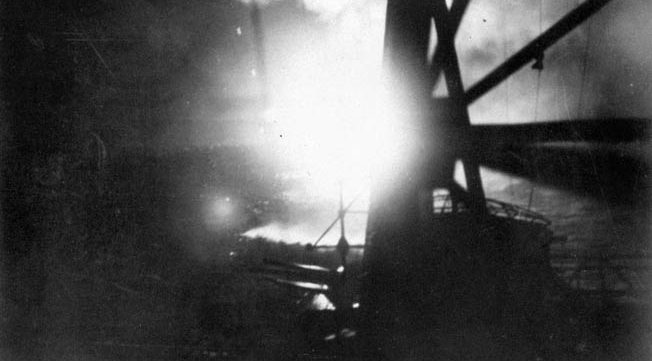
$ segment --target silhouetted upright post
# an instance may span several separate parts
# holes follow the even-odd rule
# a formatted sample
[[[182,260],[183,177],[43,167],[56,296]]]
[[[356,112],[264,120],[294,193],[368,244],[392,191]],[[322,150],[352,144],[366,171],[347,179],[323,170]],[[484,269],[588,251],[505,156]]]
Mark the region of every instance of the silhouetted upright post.
[[[391,322],[391,316],[397,306],[395,302],[405,285],[403,272],[408,261],[405,251],[409,250],[409,244],[419,235],[419,192],[424,186],[424,159],[404,159],[396,168],[384,170],[384,177],[374,179],[370,203],[365,250],[364,266],[367,277],[363,286],[361,304],[366,312],[375,312],[364,318],[375,324],[366,326],[368,330],[376,330],[384,328],[384,323]],[[429,67],[427,57],[431,20],[428,3],[420,0],[389,0],[387,6],[386,27],[383,62],[393,100],[396,104],[400,104],[398,121],[403,125],[402,129],[420,129],[425,123],[431,90],[429,82]],[[413,144],[417,144],[419,133],[415,131]]]

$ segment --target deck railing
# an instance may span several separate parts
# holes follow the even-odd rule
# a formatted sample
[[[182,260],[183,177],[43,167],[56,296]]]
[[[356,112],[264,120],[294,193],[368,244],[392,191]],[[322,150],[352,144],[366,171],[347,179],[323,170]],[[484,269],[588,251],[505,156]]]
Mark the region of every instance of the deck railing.
[[[492,199],[487,199],[486,202],[487,211],[493,216],[512,219],[532,223],[536,223],[548,226],[551,222],[543,216],[533,211],[511,204]],[[457,213],[464,213],[470,210],[464,203],[460,202],[454,204],[449,194],[443,194],[441,195],[434,195],[433,200],[433,210],[435,215],[441,215]]]

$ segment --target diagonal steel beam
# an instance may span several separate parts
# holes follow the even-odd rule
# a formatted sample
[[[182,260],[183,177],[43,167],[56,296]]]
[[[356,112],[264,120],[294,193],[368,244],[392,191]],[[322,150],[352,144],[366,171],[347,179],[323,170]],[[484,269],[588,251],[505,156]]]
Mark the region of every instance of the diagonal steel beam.
[[[583,22],[612,0],[587,0],[569,13],[546,31],[527,45],[474,85],[468,89],[465,95],[465,104],[470,104],[485,94],[503,81],[529,62],[536,59],[548,48]]]
[[[455,0],[452,4],[448,14],[449,19],[448,22],[452,32],[453,38],[459,28],[464,14],[471,0]],[[444,60],[444,53],[441,48],[440,42],[438,40],[433,57],[430,71],[431,77],[431,83],[433,87],[437,84],[442,71],[442,63]]]
[[[450,15],[446,5],[445,0],[433,0],[433,15],[438,36],[438,43],[440,48],[442,69],[446,79],[446,85],[448,89],[449,97],[453,103],[455,115],[453,118],[457,124],[452,124],[455,128],[463,130],[463,136],[470,137],[471,133],[470,120],[467,107],[463,100],[465,95],[461,75],[458,56],[456,51],[454,42],[457,25],[454,20]],[[474,201],[473,207],[479,212],[483,212],[485,195],[483,189],[478,164],[470,147],[466,147],[461,156],[464,163],[464,170],[468,189]],[[466,139],[460,139],[461,142]]]
[[[457,28],[450,16],[444,0],[433,0],[433,15],[438,38],[438,50],[440,60],[439,62],[443,72],[446,77],[446,84],[449,92],[449,96],[456,105],[462,103],[464,92],[458,58],[454,43],[455,35]],[[461,125],[470,124],[467,117],[466,121],[460,119]]]

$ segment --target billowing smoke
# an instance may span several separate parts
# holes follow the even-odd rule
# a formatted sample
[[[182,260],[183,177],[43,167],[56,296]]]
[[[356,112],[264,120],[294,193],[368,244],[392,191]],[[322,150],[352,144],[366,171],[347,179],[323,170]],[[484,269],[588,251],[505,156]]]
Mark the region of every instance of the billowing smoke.
[[[263,238],[277,242],[313,244],[319,240],[318,245],[326,245],[331,246],[336,245],[340,237],[341,233],[338,223],[327,232],[322,238],[322,233],[326,231],[336,216],[332,215],[331,217],[310,217],[314,219],[304,219],[289,223],[277,222],[273,222],[264,226],[251,229],[243,234],[244,237],[253,238]],[[351,216],[346,218],[348,226],[345,232],[346,239],[352,244],[362,244],[364,241],[365,229],[365,222],[356,218],[363,218],[361,217]]]
[[[365,0],[361,1],[353,0],[300,0],[296,2],[301,4],[305,9],[320,16],[325,21],[331,21],[336,17],[344,13],[349,12],[356,8],[361,9],[367,9],[375,3],[380,4],[386,2],[382,0]],[[289,0],[242,0],[246,5],[254,4],[261,6],[265,6],[276,3],[287,2]]]

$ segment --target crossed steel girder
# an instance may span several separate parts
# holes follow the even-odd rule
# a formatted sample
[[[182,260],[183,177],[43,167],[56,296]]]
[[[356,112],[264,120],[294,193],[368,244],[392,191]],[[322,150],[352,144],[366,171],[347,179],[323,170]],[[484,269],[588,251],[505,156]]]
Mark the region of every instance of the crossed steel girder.
[[[612,0],[586,0],[541,34],[467,90],[464,94],[464,102],[467,106],[484,95],[529,62],[538,58],[543,52],[610,2]],[[449,11],[444,0],[431,0],[433,7],[432,15],[435,21],[439,41],[449,41],[454,44],[454,38],[470,0],[454,0]],[[442,48],[438,42],[432,62],[433,79],[436,83],[443,67],[442,63],[448,58],[447,52],[451,51],[455,52],[454,46],[450,49]]]
[[[400,66],[402,74],[406,74],[414,89],[407,90],[408,95],[416,98],[416,104],[420,101],[429,101],[430,94],[442,74],[444,74],[453,116],[446,118],[430,119],[446,129],[456,129],[449,136],[458,137],[457,142],[465,142],[468,146],[459,148],[455,156],[463,162],[468,191],[477,204],[484,204],[484,193],[477,160],[475,154],[479,150],[474,137],[483,130],[474,131],[469,119],[468,106],[532,60],[540,59],[543,52],[612,0],[588,0],[581,4],[478,82],[465,91],[461,75],[458,57],[454,43],[456,33],[471,0],[454,0],[449,9],[445,0],[431,0],[427,1],[411,0],[396,1],[390,0],[388,4],[385,45],[386,52],[385,61],[390,67]],[[432,19],[437,33],[437,45],[429,67],[425,67],[419,57],[425,60]]]
[[[477,84],[465,91],[462,81],[454,39],[470,0],[454,0],[449,10],[445,0],[388,0],[386,24],[384,65],[389,68],[394,94],[401,101],[407,100],[406,122],[411,122],[419,128],[408,150],[424,157],[418,161],[407,157],[393,168],[391,174],[379,176],[371,192],[363,262],[365,276],[361,289],[361,300],[370,330],[384,329],[386,320],[389,324],[401,306],[403,294],[421,286],[411,275],[420,258],[415,254],[422,249],[410,247],[424,238],[422,230],[429,220],[423,218],[423,190],[432,194],[433,186],[449,186],[451,198],[458,197],[476,214],[452,224],[436,236],[464,242],[479,241],[497,236],[483,229],[487,213],[478,165],[501,161],[516,169],[523,164],[512,159],[494,159],[509,156],[501,147],[488,153],[479,147],[494,145],[489,137],[496,135],[507,144],[523,143],[537,137],[537,132],[542,127],[527,128],[527,133],[518,138],[509,136],[515,132],[510,129],[471,126],[467,106],[528,62],[540,56],[542,52],[606,4],[610,0],[587,0]],[[457,158],[463,161],[466,174],[468,200],[454,180],[454,162]],[[432,91],[441,74],[445,76],[449,99],[443,104],[432,98]],[[433,19],[438,39],[432,62],[427,59],[430,33]],[[567,128],[548,124],[549,135],[564,138],[569,133]],[[486,249],[461,248],[474,253],[480,259],[488,260],[491,255],[482,255]],[[596,137],[592,128],[587,126],[583,133]],[[438,147],[426,148],[439,141]],[[438,172],[429,179],[429,172]],[[558,153],[554,153],[554,159],[560,159]]]
[[[438,38],[438,49],[435,54],[441,53],[440,59],[436,58],[445,76],[448,93],[453,105],[455,118],[457,118],[455,126],[462,129],[464,133],[469,134],[471,125],[467,107],[464,103],[465,95],[458,58],[454,43],[456,31],[460,24],[469,0],[457,0],[452,4],[459,5],[454,8],[451,4],[451,11],[448,10],[445,0],[433,0],[433,16]],[[473,204],[478,206],[476,211],[483,211],[485,198],[478,164],[472,149],[467,149],[461,156],[464,167],[465,176],[468,190],[474,200]],[[460,9],[453,14],[452,9]]]

